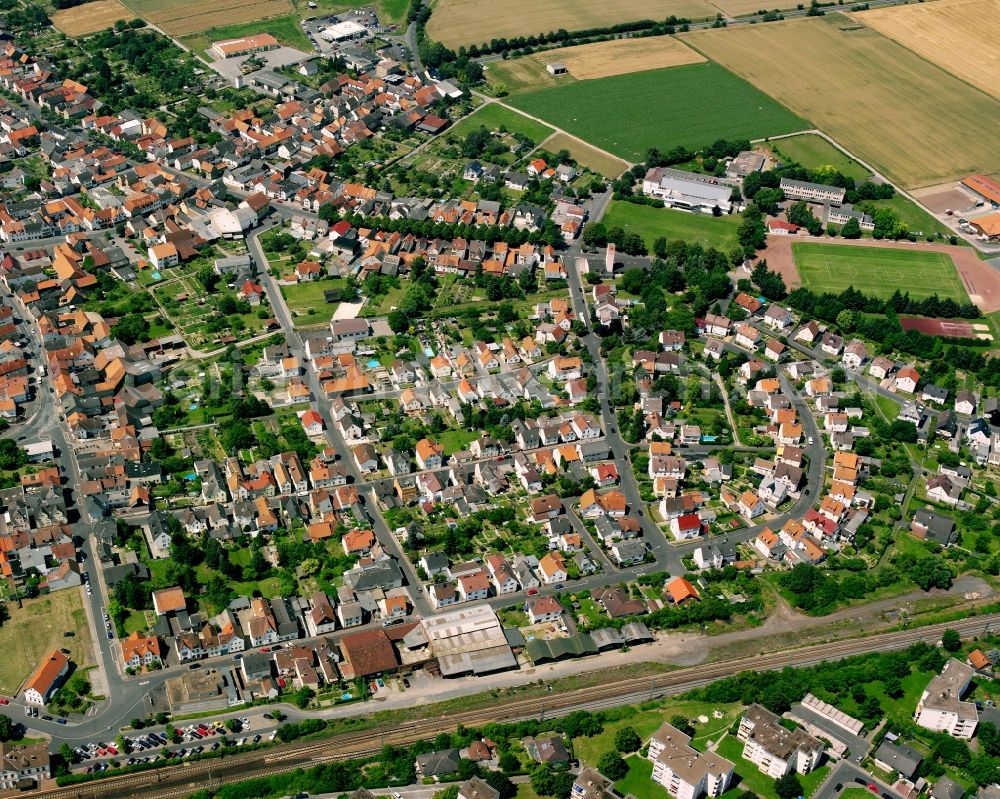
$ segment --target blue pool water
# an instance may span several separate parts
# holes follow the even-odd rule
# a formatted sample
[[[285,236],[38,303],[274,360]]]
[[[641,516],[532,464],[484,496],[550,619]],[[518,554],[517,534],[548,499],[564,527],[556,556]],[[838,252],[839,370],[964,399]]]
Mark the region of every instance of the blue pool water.
[[[151,275],[153,279],[158,281],[161,279],[161,275],[158,271],[154,271]]]
[[[192,411],[197,410],[198,406],[197,404],[193,404],[190,406],[190,410]]]
[[[434,351],[429,347],[425,347],[424,350],[424,354],[429,358],[435,357],[434,356]]]
[[[189,481],[193,481],[197,478],[197,474],[195,473],[189,473],[185,475],[184,474],[184,479]]]
[[[704,443],[711,443],[716,441],[717,437],[713,435],[703,435],[700,440]]]
[[[380,361],[376,359],[370,359],[367,364],[369,368],[374,369],[380,366]]]

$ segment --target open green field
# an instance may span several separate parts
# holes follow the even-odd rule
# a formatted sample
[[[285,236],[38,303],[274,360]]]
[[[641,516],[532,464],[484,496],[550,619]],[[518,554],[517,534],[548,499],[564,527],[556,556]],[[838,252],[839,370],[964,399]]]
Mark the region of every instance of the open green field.
[[[204,56],[213,41],[238,38],[260,33],[268,33],[274,36],[281,44],[308,52],[312,52],[312,45],[301,28],[298,14],[290,14],[282,16],[273,17],[260,21],[242,22],[212,27],[202,31],[188,35],[180,36],[179,40],[197,55]]]
[[[767,145],[783,162],[794,161],[808,169],[818,169],[828,167],[856,180],[863,180],[870,176],[870,172],[838,149],[821,136],[814,134],[802,134],[795,136],[772,141]]]
[[[720,139],[762,138],[807,128],[809,124],[760,91],[716,63],[704,63],[667,68],[580,82],[520,95],[509,99],[511,104],[628,160],[644,161],[648,149],[654,147],[665,151],[678,144],[698,149]]]
[[[633,755],[625,759],[629,769],[627,776],[615,782],[615,789],[622,796],[632,795],[639,799],[663,799],[668,796],[665,790],[651,779],[652,771],[652,762],[638,755]]]
[[[726,252],[737,243],[736,232],[742,218],[737,215],[715,217],[690,213],[678,210],[633,204],[625,201],[612,201],[602,221],[608,227],[621,227],[626,231],[639,233],[650,249],[657,238],[680,239],[690,243],[701,243],[705,248],[712,247]]]
[[[554,132],[553,128],[528,118],[514,110],[495,103],[489,103],[481,107],[474,113],[457,124],[448,131],[449,135],[465,136],[482,126],[490,130],[498,130],[502,128],[513,133],[519,133],[529,138],[536,144],[540,143]]]
[[[332,278],[281,286],[281,291],[292,315],[294,323],[298,326],[328,323],[336,308],[336,304],[328,304],[325,299],[325,290],[339,289],[343,286],[344,280],[337,278]]]
[[[681,39],[703,54],[730,69],[811,122],[856,155],[903,186],[911,188],[947,183],[977,171],[989,174],[1000,172],[1000,100],[983,92],[854,19],[838,13],[827,13],[824,17],[696,31],[682,35]]]
[[[471,442],[477,438],[478,431],[462,429],[451,429],[443,432],[438,436],[439,442],[443,448],[446,455],[450,455],[458,451],[465,449]]]
[[[0,694],[13,695],[46,655],[57,649],[68,649],[73,663],[78,668],[90,665],[93,659],[90,633],[82,603],[81,590],[70,588],[38,598],[24,600],[21,609],[14,602],[6,605],[11,617],[0,626],[0,651],[4,652],[0,660]],[[74,632],[72,637],[64,637],[63,632]]]
[[[922,298],[936,294],[942,298],[949,298],[968,304],[969,299],[951,259],[944,253],[870,247],[863,247],[803,242],[793,242],[792,247],[793,256],[804,286],[814,291],[838,293],[851,286],[876,296],[889,297],[894,291],[909,292],[911,297]]]
[[[922,235],[930,233],[939,233],[946,237],[950,236],[954,233],[945,225],[904,196],[898,194],[891,199],[870,201],[877,207],[888,207],[893,209],[897,214],[902,222],[906,224],[909,230]],[[957,242],[961,245],[968,244],[964,238],[959,237]]]

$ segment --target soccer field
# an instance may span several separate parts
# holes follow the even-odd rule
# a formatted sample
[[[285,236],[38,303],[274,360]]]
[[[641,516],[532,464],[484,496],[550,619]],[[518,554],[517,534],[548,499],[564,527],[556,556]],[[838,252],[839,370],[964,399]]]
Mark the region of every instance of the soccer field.
[[[915,298],[922,298],[937,294],[941,299],[948,298],[967,304],[969,299],[951,258],[943,253],[896,249],[798,242],[792,244],[794,260],[804,286],[813,291],[838,293],[851,286],[865,293],[881,297],[890,297],[897,289]]]

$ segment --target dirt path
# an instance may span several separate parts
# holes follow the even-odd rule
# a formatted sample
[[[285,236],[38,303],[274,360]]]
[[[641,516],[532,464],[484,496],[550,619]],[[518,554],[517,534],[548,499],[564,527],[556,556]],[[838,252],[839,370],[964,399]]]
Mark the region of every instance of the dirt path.
[[[985,314],[1000,310],[1000,272],[978,258],[971,248],[932,243],[879,241],[869,239],[849,240],[824,237],[770,235],[767,240],[767,246],[760,256],[767,259],[769,269],[781,274],[789,289],[802,286],[792,253],[792,243],[796,241],[807,241],[845,246],[853,246],[940,252],[950,256],[970,298]]]

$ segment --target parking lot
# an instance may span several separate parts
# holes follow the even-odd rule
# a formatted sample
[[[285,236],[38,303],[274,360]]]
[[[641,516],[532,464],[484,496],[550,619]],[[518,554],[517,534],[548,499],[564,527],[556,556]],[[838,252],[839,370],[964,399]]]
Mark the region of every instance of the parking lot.
[[[393,26],[383,30],[374,9],[369,7],[337,14],[303,20],[302,26],[307,36],[313,44],[315,51],[327,55],[336,55],[342,47],[362,44],[372,37],[381,33],[392,33]],[[342,23],[354,23],[365,28],[368,32],[355,38],[338,41],[329,41],[321,35],[324,30]]]
[[[270,714],[266,714],[259,720],[246,717],[224,721],[207,721],[191,723],[183,727],[169,727],[161,731],[153,731],[124,736],[119,741],[108,743],[102,741],[78,747],[74,751],[86,773],[109,769],[111,761],[123,762],[127,765],[173,758],[188,758],[226,746],[237,747],[257,744],[264,740],[273,741],[277,735],[277,729],[267,723],[273,719]]]

